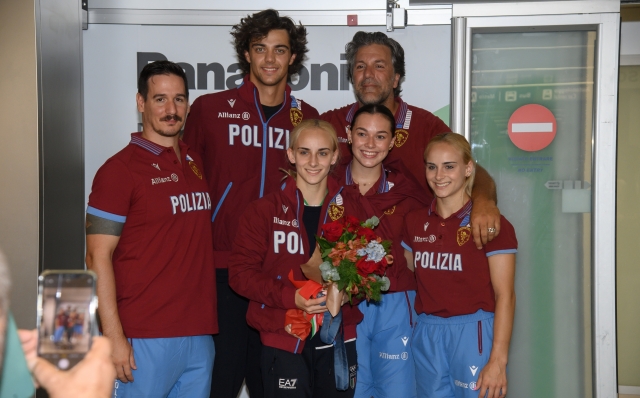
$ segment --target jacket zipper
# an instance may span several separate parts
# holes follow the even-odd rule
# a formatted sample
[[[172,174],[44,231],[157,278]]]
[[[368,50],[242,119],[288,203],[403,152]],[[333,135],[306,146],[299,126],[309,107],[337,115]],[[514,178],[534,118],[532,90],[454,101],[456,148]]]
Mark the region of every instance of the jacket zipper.
[[[263,113],[261,109],[261,105],[258,101],[256,95],[257,89],[254,89],[254,102],[256,110],[258,113],[263,128],[262,147],[262,155],[261,176],[261,180],[259,194],[259,198],[262,198],[264,196],[265,182],[266,164],[267,150],[267,144],[268,124],[271,118],[280,112],[284,108],[285,104],[283,101],[283,106],[266,120],[267,121],[263,120]],[[285,92],[285,96],[284,102],[287,96],[286,91]]]

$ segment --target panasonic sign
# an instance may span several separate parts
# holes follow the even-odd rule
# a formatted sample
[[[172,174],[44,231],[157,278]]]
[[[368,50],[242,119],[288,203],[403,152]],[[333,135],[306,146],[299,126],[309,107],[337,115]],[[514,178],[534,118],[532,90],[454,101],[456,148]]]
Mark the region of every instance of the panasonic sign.
[[[189,62],[175,62],[185,70],[190,90],[200,90],[216,91],[235,88],[242,82],[242,74],[238,63],[232,63],[225,67],[222,63],[216,62],[198,62],[195,66]],[[326,90],[350,90],[346,60],[343,64],[323,63],[313,63],[309,65],[310,69],[303,65],[298,73],[289,79],[289,84],[293,91],[299,91],[310,85],[310,90],[321,91],[322,74],[326,75]],[[170,59],[165,55],[159,52],[137,52],[137,68],[136,79],[146,64],[154,61]],[[212,90],[208,86],[208,73],[214,74],[214,86]],[[347,57],[342,53],[339,58],[344,61]]]

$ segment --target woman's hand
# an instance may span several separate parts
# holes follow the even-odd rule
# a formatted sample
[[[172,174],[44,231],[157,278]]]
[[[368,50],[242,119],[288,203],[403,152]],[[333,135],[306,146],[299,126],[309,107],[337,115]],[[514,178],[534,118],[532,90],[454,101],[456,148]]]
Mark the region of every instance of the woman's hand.
[[[295,303],[298,308],[310,314],[316,314],[323,313],[327,311],[326,302],[326,297],[322,297],[313,299],[306,299],[299,294],[300,289],[297,289],[295,296]]]
[[[477,383],[476,390],[479,390],[479,397],[485,397],[485,393],[487,398],[502,398],[506,396],[507,392],[507,388],[506,365],[499,364],[498,361],[494,361],[490,360],[481,371]]]

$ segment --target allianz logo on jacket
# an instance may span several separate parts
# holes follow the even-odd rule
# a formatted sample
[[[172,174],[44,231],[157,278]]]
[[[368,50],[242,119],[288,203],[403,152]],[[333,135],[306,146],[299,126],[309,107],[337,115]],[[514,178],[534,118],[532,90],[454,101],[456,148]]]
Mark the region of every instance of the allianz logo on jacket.
[[[251,117],[249,112],[238,113],[222,112],[218,112],[218,118],[225,118],[240,119],[247,120]]]
[[[182,213],[201,210],[211,210],[211,200],[207,192],[192,192],[178,195],[170,196],[170,199],[172,207],[172,211],[174,215],[179,211]]]
[[[291,221],[282,220],[277,217],[273,217],[273,223],[276,224],[287,226],[292,226],[297,228],[298,226],[298,222],[295,218]]]
[[[383,359],[392,360],[400,360],[398,359],[407,360],[409,357],[408,352],[403,352],[400,354],[392,354],[384,352],[379,352],[379,358]]]
[[[172,181],[177,182],[178,180],[178,176],[174,173],[169,177],[160,177],[152,178],[151,181],[152,185],[162,184],[163,183]],[[158,167],[155,163],[153,167]]]

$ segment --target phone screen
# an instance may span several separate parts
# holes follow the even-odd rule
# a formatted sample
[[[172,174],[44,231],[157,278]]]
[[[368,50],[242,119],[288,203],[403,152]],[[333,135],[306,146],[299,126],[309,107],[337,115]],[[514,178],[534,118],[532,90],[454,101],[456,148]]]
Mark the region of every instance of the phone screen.
[[[90,349],[92,335],[96,334],[95,319],[96,303],[95,274],[89,271],[46,271],[39,277],[39,317],[38,328],[39,332],[38,347],[38,355],[64,370],[72,367],[80,361]]]

